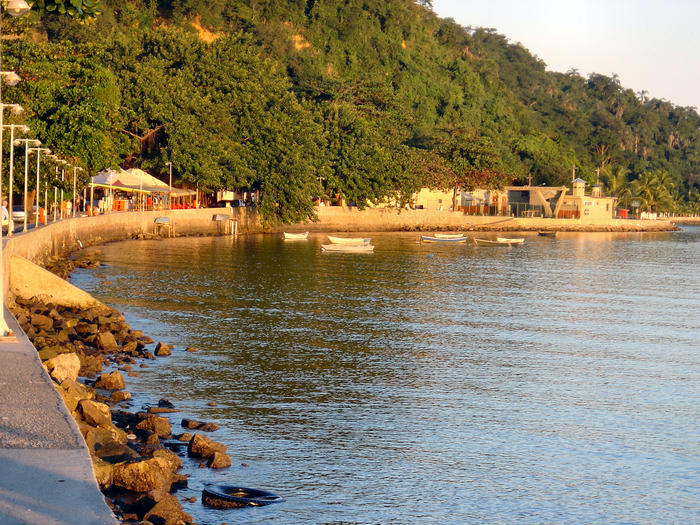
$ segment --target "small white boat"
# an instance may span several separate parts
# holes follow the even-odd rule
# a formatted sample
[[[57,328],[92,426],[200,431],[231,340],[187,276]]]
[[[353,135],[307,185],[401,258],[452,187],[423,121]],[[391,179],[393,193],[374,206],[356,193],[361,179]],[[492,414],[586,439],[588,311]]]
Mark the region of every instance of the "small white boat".
[[[448,243],[462,243],[466,242],[467,238],[463,236],[457,237],[451,237],[447,238],[434,236],[421,235],[421,242]]]
[[[294,240],[307,239],[309,234],[308,230],[307,232],[299,233],[294,233],[284,232],[284,239],[287,240]]]
[[[374,245],[368,244],[321,244],[321,251],[326,252],[334,252],[357,253],[371,253],[374,249]]]
[[[372,238],[359,238],[337,237],[328,235],[329,242],[333,244],[356,245],[369,244]]]
[[[496,240],[490,239],[482,239],[474,238],[475,245],[494,246],[510,246],[514,244],[522,244],[525,239],[497,238]]]
[[[433,237],[437,238],[446,239],[458,239],[463,238],[466,236],[464,234],[460,233],[434,233]]]
[[[524,240],[524,238],[509,238],[497,237],[497,241],[512,244],[523,244]]]

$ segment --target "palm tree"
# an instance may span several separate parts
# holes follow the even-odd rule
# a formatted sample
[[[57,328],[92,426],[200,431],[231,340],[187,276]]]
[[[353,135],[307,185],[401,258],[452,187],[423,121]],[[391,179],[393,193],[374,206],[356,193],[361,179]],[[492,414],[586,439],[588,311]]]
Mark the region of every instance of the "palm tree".
[[[628,179],[629,170],[623,166],[607,166],[601,171],[606,189],[607,193],[612,196],[617,197],[619,207],[628,208],[631,200],[632,195],[630,189],[630,185]]]

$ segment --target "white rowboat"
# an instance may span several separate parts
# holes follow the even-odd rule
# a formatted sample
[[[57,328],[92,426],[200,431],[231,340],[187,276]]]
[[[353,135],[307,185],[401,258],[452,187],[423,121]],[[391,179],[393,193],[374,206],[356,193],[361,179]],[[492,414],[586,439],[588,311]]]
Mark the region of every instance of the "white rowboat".
[[[360,253],[371,253],[374,249],[374,245],[368,244],[321,244],[321,251],[328,252]]]
[[[337,237],[328,235],[329,243],[335,244],[360,245],[365,244],[369,244],[372,238],[355,238]]]
[[[497,237],[496,241],[501,242],[502,242],[510,244],[521,244],[524,242],[524,238],[509,238]]]
[[[307,239],[309,234],[308,230],[307,232],[299,233],[294,233],[284,232],[284,239],[288,240],[292,240]]]
[[[497,238],[496,240],[474,238],[475,245],[494,246],[510,246],[514,244],[523,244],[524,239]]]
[[[460,233],[451,234],[447,233],[434,233],[433,237],[437,238],[448,239],[459,239],[465,237],[464,234]]]
[[[467,241],[467,237],[451,237],[447,238],[434,236],[422,235],[421,238],[421,242],[438,243],[463,243]]]

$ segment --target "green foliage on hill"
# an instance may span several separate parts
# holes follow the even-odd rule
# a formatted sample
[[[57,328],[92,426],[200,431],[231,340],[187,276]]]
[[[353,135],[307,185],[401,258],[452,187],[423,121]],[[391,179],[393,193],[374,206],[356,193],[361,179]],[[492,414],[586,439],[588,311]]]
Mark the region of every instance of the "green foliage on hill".
[[[28,37],[3,42],[5,62],[16,67],[29,81],[4,90],[4,98],[26,104],[29,123],[49,146],[86,163],[91,172],[119,164],[141,167],[157,175],[166,175],[165,162],[173,162],[175,179],[199,184],[202,188],[249,188],[261,191],[260,211],[267,220],[295,221],[313,217],[312,198],[341,196],[362,206],[387,199],[405,202],[419,187],[498,187],[511,183],[562,185],[571,180],[572,170],[589,182],[599,180],[625,204],[638,199],[644,208],[662,211],[697,211],[700,168],[700,118],[696,111],[625,89],[615,77],[546,72],[545,64],[521,46],[486,28],[462,28],[451,20],[439,19],[430,9],[430,2],[405,0],[102,0],[99,6],[84,0],[69,4],[102,12],[93,19],[61,17],[46,11],[29,23],[12,22]]]

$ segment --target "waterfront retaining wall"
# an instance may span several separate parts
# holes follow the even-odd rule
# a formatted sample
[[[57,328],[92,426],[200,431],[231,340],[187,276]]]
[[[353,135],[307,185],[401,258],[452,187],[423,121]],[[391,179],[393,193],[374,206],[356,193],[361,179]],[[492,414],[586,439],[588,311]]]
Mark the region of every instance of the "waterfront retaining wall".
[[[353,207],[317,207],[318,221],[275,228],[263,228],[256,210],[252,208],[214,208],[135,212],[118,212],[91,217],[82,217],[63,220],[4,239],[2,292],[7,296],[12,269],[11,256],[16,255],[40,265],[51,256],[69,253],[79,248],[132,238],[140,234],[153,234],[155,218],[170,217],[176,235],[217,235],[234,225],[228,220],[214,220],[214,216],[224,216],[234,220],[239,234],[282,231],[367,231],[416,231],[484,229],[518,231],[547,229],[577,231],[659,231],[675,229],[670,221],[648,220],[615,220],[593,223],[572,219],[521,218],[465,215],[461,212],[383,208],[370,208],[361,211]]]

